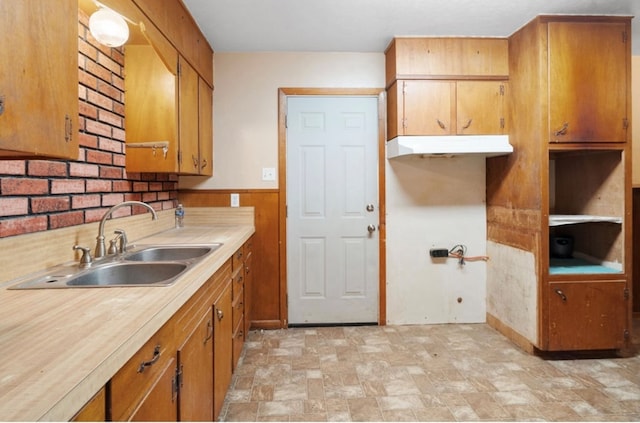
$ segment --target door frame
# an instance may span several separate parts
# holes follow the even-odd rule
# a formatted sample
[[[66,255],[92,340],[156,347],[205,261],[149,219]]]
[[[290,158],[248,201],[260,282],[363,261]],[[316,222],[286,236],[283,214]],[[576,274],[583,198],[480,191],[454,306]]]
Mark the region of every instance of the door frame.
[[[386,325],[386,207],[385,172],[386,156],[385,152],[386,140],[386,93],[384,88],[279,88],[278,93],[278,169],[279,203],[278,217],[280,245],[279,249],[280,287],[280,316],[284,328],[288,327],[288,312],[286,223],[287,205],[286,166],[286,148],[287,144],[286,129],[287,100],[289,96],[323,96],[327,97],[356,96],[377,97],[378,105],[378,192],[379,214],[379,280],[378,325]]]

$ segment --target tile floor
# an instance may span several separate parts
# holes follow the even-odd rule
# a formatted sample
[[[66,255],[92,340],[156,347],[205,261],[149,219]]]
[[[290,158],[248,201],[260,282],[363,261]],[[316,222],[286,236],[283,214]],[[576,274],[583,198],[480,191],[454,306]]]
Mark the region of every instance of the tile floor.
[[[250,333],[220,416],[221,421],[500,421],[640,421],[640,354],[626,358],[564,360],[545,360],[525,353],[486,324],[459,324],[454,325],[307,328],[269,331],[254,331]],[[640,321],[635,321],[634,346],[639,347]]]

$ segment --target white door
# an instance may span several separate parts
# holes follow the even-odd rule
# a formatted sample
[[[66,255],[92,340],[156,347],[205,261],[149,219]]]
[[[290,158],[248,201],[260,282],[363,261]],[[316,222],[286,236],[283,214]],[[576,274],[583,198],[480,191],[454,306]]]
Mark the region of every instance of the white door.
[[[378,193],[378,97],[361,97],[289,96],[287,102],[287,273],[289,324],[377,323],[378,319],[379,248],[378,227],[379,220]]]

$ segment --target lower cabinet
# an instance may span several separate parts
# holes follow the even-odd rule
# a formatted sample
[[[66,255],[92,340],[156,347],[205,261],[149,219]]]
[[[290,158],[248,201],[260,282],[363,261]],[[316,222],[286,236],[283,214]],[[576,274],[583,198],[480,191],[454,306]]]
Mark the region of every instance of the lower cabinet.
[[[111,418],[115,421],[215,421],[220,412],[232,375],[232,323],[231,286],[231,258],[200,288],[200,289],[109,381],[111,400],[107,402]]]
[[[92,399],[88,401],[85,405],[70,421],[107,421],[106,410],[106,388],[104,387],[97,392]]]
[[[549,297],[549,341],[548,350],[553,351],[622,349],[629,335],[627,329],[627,314],[629,298],[629,292],[625,281],[615,281],[606,281],[551,282]]]

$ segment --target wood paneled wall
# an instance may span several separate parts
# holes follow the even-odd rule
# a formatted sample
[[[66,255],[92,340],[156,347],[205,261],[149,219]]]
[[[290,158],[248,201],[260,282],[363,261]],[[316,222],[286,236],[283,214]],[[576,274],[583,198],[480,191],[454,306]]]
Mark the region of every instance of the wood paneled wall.
[[[254,235],[253,254],[254,281],[250,291],[252,308],[252,329],[275,329],[285,327],[286,316],[281,315],[281,298],[280,287],[280,257],[278,208],[279,204],[279,190],[179,190],[178,195],[179,201],[186,207],[230,207],[230,193],[236,193],[240,194],[240,206],[253,206],[255,210],[255,225],[256,231]]]

